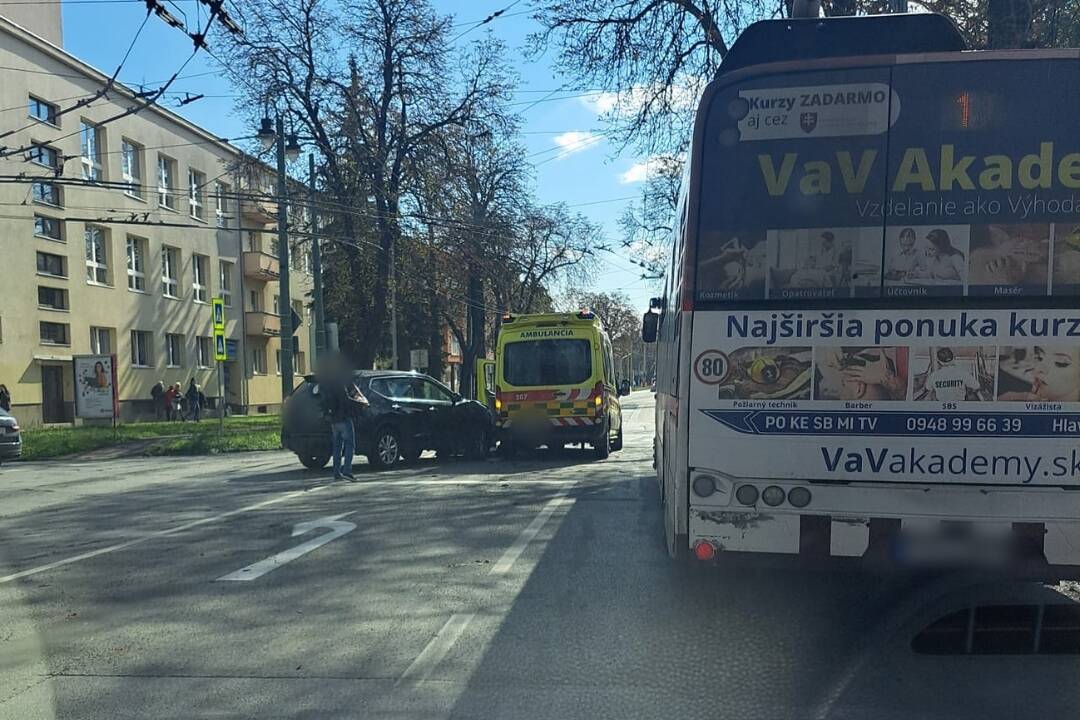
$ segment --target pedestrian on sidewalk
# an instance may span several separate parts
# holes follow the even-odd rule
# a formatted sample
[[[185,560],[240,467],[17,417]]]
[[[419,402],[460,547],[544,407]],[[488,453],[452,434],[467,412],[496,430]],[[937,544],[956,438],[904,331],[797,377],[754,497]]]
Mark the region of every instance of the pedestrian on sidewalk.
[[[0,408],[9,413],[11,409],[11,403],[12,401],[10,392],[5,384],[0,384]]]
[[[194,378],[191,378],[185,397],[187,406],[188,419],[192,420],[196,422],[200,422],[201,405],[200,403],[201,391],[196,383]]]
[[[175,385],[170,384],[163,394],[162,399],[166,420],[171,422],[174,418],[174,406],[176,391]]]
[[[367,400],[356,386],[346,365],[339,360],[330,364],[330,370],[326,374],[326,381],[319,383],[325,410],[331,424],[334,480],[344,479],[355,480],[352,469],[353,458],[355,451],[355,428],[354,419],[369,405]]]
[[[155,418],[160,420],[165,412],[164,401],[164,393],[165,393],[163,381],[159,380],[152,388],[150,392]]]
[[[183,393],[180,382],[176,382],[172,386],[173,393],[171,406],[172,408],[172,419],[184,422],[183,406]]]

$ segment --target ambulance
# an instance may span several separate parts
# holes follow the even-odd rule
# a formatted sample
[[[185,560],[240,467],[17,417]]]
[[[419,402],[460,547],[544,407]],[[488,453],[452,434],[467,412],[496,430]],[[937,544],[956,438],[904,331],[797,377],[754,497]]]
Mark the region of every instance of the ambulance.
[[[517,450],[540,447],[559,448],[572,444],[590,445],[599,460],[622,448],[623,434],[620,395],[629,394],[629,381],[617,382],[611,340],[594,312],[505,315],[497,340],[495,359],[487,362],[490,368],[478,374],[479,384],[493,383],[493,407],[496,418],[496,432],[505,455],[512,456]]]

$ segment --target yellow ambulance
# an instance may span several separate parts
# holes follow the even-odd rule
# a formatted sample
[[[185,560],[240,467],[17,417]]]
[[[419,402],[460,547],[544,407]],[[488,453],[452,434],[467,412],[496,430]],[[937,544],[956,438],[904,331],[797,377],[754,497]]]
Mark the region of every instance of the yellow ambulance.
[[[505,454],[510,457],[519,449],[529,449],[541,446],[562,447],[568,444],[589,444],[600,459],[622,448],[623,436],[620,396],[629,393],[629,382],[618,383],[611,342],[594,312],[506,315],[498,335],[493,372],[488,374],[489,382],[493,382],[496,431]]]

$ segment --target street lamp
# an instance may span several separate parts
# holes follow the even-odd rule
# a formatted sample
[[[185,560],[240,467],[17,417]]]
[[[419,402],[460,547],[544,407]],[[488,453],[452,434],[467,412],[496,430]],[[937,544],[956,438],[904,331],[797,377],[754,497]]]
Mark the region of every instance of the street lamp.
[[[290,284],[290,257],[287,233],[288,220],[287,207],[286,159],[296,160],[300,151],[297,136],[291,133],[286,139],[282,115],[278,113],[274,122],[268,116],[262,119],[260,128],[256,135],[265,150],[276,149],[277,193],[277,220],[278,254],[280,271],[279,280],[280,353],[280,364],[283,402],[294,389],[293,356],[293,335]]]

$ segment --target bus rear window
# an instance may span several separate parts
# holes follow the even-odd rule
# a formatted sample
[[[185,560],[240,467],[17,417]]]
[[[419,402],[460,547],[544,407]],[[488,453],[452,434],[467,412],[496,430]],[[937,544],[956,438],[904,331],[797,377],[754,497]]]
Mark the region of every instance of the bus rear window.
[[[513,342],[505,345],[503,356],[503,375],[506,382],[512,386],[519,387],[575,385],[586,382],[592,374],[591,360],[592,346],[587,339],[546,339],[542,340]]]

